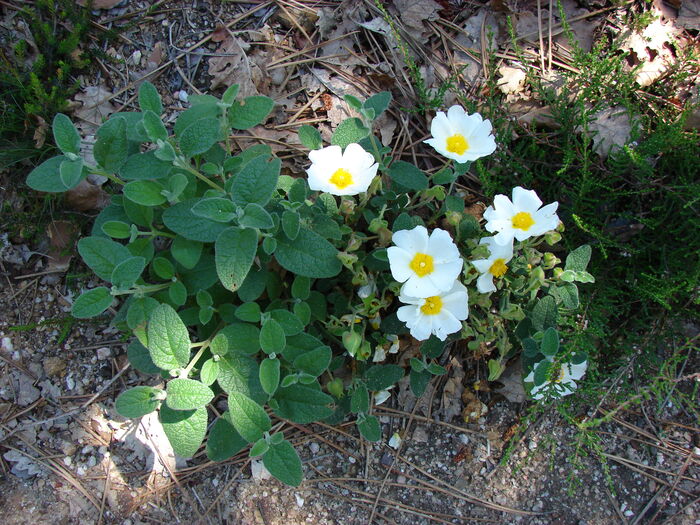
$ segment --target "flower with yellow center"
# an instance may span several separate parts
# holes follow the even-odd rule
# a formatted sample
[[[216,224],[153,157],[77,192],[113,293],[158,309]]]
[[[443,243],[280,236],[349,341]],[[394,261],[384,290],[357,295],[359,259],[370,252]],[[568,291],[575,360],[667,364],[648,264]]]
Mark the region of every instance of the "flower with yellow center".
[[[430,235],[424,226],[417,226],[411,230],[403,230],[393,233],[392,240],[395,246],[389,247],[387,251],[392,276],[396,281],[404,283],[401,292],[413,297],[425,298],[438,295],[443,292],[450,289],[462,270],[463,264],[459,251],[448,232],[438,228],[434,229]]]
[[[485,120],[477,113],[470,115],[460,106],[454,105],[448,109],[447,114],[439,110],[431,123],[431,138],[425,141],[442,155],[461,163],[475,160],[481,157],[489,155],[495,151],[496,143],[492,131],[492,126],[489,120]]]
[[[376,174],[378,167],[372,154],[368,153],[359,144],[351,143],[342,151],[340,146],[334,145],[318,150],[313,150],[308,154],[312,164],[307,170],[308,183],[311,190],[322,191],[336,195],[354,195],[366,191]]]
[[[481,293],[488,293],[496,291],[497,289],[494,283],[494,278],[501,278],[508,270],[507,263],[513,258],[513,251],[512,244],[501,246],[495,243],[494,237],[486,237],[481,239],[480,244],[488,247],[490,254],[487,259],[480,259],[472,261],[473,265],[481,274],[477,280],[477,290]]]
[[[551,357],[547,358],[535,364],[532,370],[523,380],[526,383],[533,383],[530,393],[533,399],[538,400],[546,396],[558,398],[572,394],[577,388],[576,381],[583,377],[587,368],[587,361],[585,360],[580,363],[575,364],[570,362],[560,363],[555,363]],[[548,376],[540,385],[534,384],[536,371],[539,366],[547,366],[550,368]]]
[[[556,228],[560,222],[556,212],[559,203],[554,202],[542,207],[542,202],[534,190],[527,190],[521,187],[515,187],[512,191],[512,201],[505,195],[495,195],[493,206],[489,206],[484,212],[483,216],[487,221],[485,229],[490,232],[496,232],[494,239],[496,244],[503,246],[512,244],[513,240],[521,241],[534,236],[541,235]]]
[[[449,334],[460,331],[462,327],[462,321],[468,318],[468,293],[466,287],[457,280],[455,280],[449,290],[436,295],[423,298],[414,297],[406,294],[403,288],[399,297],[400,301],[407,304],[398,308],[397,315],[398,319],[404,322],[409,329],[412,336],[418,340],[426,340],[433,334],[444,341]]]

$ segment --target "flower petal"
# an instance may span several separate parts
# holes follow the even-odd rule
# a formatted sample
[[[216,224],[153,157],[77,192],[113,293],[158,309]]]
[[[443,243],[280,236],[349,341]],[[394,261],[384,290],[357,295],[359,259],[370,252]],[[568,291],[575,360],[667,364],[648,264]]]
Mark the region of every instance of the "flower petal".
[[[579,364],[575,364],[569,363],[568,365],[570,377],[574,380],[578,380],[582,378],[585,374],[588,365],[587,361],[583,361],[585,362]]]
[[[461,258],[445,263],[436,263],[434,271],[427,276],[437,289],[443,292],[449,291],[453,284],[460,274],[463,267],[463,262]]]
[[[462,323],[448,311],[443,310],[443,311],[436,315],[432,316],[432,331],[440,340],[444,341],[448,335],[460,331],[462,328]]]
[[[423,278],[419,277],[415,274],[412,274],[402,288],[403,293],[410,296],[424,298],[440,294],[441,290],[435,286],[428,276]]]
[[[460,253],[452,238],[448,232],[439,228],[435,228],[429,236],[428,245],[428,252],[433,258],[436,263],[448,262],[456,259],[460,259]]]
[[[318,150],[313,150],[309,152],[309,159],[315,164],[334,167],[333,166],[341,167],[340,165],[342,161],[342,149],[336,145],[332,145]]]
[[[460,321],[464,320],[468,318],[468,293],[466,287],[465,287],[459,283],[460,287],[453,287],[451,291],[442,297],[443,305],[443,309],[450,313],[456,319]]]
[[[482,294],[496,291],[497,289],[493,281],[493,275],[485,271],[477,280],[477,290]]]
[[[542,206],[542,202],[539,198],[534,190],[527,190],[519,186],[512,189],[512,199],[514,207],[517,212],[524,211],[533,214]]]
[[[453,128],[447,115],[443,111],[438,111],[431,122],[431,134],[434,140],[444,144],[445,139],[453,134]]]
[[[414,256],[417,253],[424,253],[427,251],[428,239],[428,233],[425,227],[420,225],[410,230],[401,230],[392,234],[392,242],[397,246],[402,248]]]
[[[492,259],[480,259],[471,261],[471,263],[481,274],[488,272],[488,271],[493,263]]]
[[[402,248],[397,246],[392,246],[387,249],[387,254],[389,261],[391,274],[394,279],[399,282],[404,282],[410,278],[413,273],[409,266],[414,255],[408,252]]]
[[[397,318],[401,321],[405,323],[410,327],[417,322],[420,315],[419,309],[413,305],[398,307],[397,314]]]

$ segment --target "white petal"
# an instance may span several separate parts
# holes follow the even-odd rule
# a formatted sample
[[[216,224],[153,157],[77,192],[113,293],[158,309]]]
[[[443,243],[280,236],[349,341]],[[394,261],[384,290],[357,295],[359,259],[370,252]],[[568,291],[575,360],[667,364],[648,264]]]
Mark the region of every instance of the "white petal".
[[[431,134],[437,142],[444,143],[445,139],[453,134],[452,126],[446,114],[439,110],[431,122]],[[429,144],[434,147],[434,144]]]
[[[495,243],[500,245],[505,246],[510,244],[512,246],[514,234],[514,230],[511,228],[505,228],[494,236]]]
[[[409,328],[417,322],[419,318],[420,314],[419,309],[412,305],[408,306],[403,306],[397,309],[397,318],[402,322],[406,323]]]
[[[542,391],[548,383],[546,382],[541,385],[537,386],[533,386],[532,390],[531,390],[530,394],[533,399],[538,400],[544,397],[544,393]]]
[[[588,364],[586,360],[582,363],[578,364],[573,364],[569,363],[568,366],[571,379],[577,380],[581,379],[585,374]]]
[[[428,244],[428,233],[425,227],[420,225],[410,230],[401,230],[393,234],[392,241],[395,245],[402,248],[411,254],[415,255],[417,253],[426,253]]]
[[[467,319],[468,315],[468,293],[466,287],[458,283],[461,286],[452,288],[449,293],[442,297],[443,305],[443,309],[449,312],[457,320],[461,321]]]
[[[537,229],[537,223],[536,223],[526,231],[521,229],[512,229],[513,235],[516,240],[521,241],[539,234]]]
[[[485,219],[490,222],[497,219],[495,210],[493,206],[489,206],[484,210],[483,215],[484,219]]]
[[[452,238],[448,232],[437,227],[430,235],[428,242],[428,253],[433,257],[435,262],[438,263],[452,261],[460,258],[460,253]]]
[[[495,219],[503,219],[507,218],[509,219],[516,213],[512,202],[507,196],[500,194],[494,197],[493,205],[496,213]]]
[[[487,273],[493,263],[492,259],[480,259],[478,260],[471,261],[471,263],[481,274]]]
[[[559,203],[555,202],[548,205],[537,211],[534,215],[535,225],[531,228],[532,232],[532,235],[540,235],[548,231],[556,229],[559,223],[559,219],[555,212]]]
[[[404,282],[410,278],[410,276],[414,274],[409,265],[413,258],[413,255],[402,248],[395,246],[387,248],[387,254],[389,261],[392,277],[399,282]]]
[[[419,277],[415,274],[412,274],[402,288],[402,292],[410,296],[424,298],[439,295],[441,290],[437,288],[427,276],[423,278]]]
[[[309,152],[309,158],[314,164],[330,166],[337,166],[336,169],[341,167],[342,157],[342,149],[338,145],[333,145],[317,150],[313,150]]]
[[[459,119],[467,116],[465,109],[458,105],[453,105],[448,109],[447,114],[447,119],[452,123],[459,122]]]
[[[440,292],[445,292],[449,290],[462,271],[463,265],[463,260],[460,258],[447,263],[441,263],[435,264],[434,272],[426,276]]]
[[[543,202],[539,198],[534,190],[527,190],[519,186],[512,189],[513,204],[517,212],[524,211],[533,214],[539,209]]]
[[[534,370],[535,369],[531,370],[529,374],[525,377],[523,379],[524,382],[534,382]]]
[[[425,340],[429,338],[431,334],[432,330],[432,323],[430,319],[425,318],[429,316],[426,316],[421,315],[415,324],[410,328],[410,332],[413,337],[418,340]]]
[[[493,282],[493,277],[494,276],[487,272],[481,274],[477,281],[477,290],[481,293],[488,293],[496,291],[497,289]]]
[[[468,142],[470,137],[475,135],[476,131],[482,123],[482,117],[477,113],[470,115],[463,113],[462,115],[455,113],[455,118],[451,119],[451,121],[455,127],[455,131],[464,135]],[[450,116],[448,111],[448,113],[448,119]]]
[[[461,322],[458,320],[448,311],[444,310],[438,314],[433,316],[433,320],[432,332],[440,339],[444,341],[448,335],[459,331],[463,328]]]

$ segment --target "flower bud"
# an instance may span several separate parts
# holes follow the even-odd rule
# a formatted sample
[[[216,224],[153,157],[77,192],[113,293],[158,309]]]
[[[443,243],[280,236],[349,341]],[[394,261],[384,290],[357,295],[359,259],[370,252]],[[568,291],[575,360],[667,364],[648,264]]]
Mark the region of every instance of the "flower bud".
[[[454,227],[458,227],[460,223],[462,218],[462,214],[458,212],[454,211],[448,211],[446,214],[446,220],[448,224]]]
[[[344,215],[351,215],[354,211],[356,205],[354,200],[350,199],[342,199],[339,208],[340,213]]]
[[[350,237],[346,249],[347,252],[352,252],[358,250],[361,246],[363,241],[359,238],[353,233]]]
[[[551,269],[561,262],[562,261],[553,254],[554,253],[546,252],[543,257],[544,267],[546,269]]]
[[[342,397],[344,391],[343,382],[341,378],[336,378],[327,383],[326,387],[329,393],[331,393],[334,397],[338,398]]]
[[[362,336],[358,333],[351,330],[342,333],[342,340],[344,348],[346,349],[351,356],[355,356],[356,353],[362,343]]]
[[[559,279],[561,275],[564,271],[563,269],[559,267],[555,267],[553,271],[553,275],[554,279]]]
[[[351,269],[355,262],[357,262],[358,258],[356,255],[345,252],[339,252],[337,256],[341,262],[346,268]]]
[[[544,238],[546,243],[550,245],[553,245],[559,242],[562,238],[561,234],[559,232],[555,231],[550,231],[546,233],[545,232]]]
[[[370,345],[368,341],[363,341],[355,356],[356,359],[363,361],[367,359],[371,354],[372,350]]]
[[[376,234],[382,228],[387,228],[388,226],[388,221],[378,218],[373,218],[368,227],[369,231]]]
[[[381,247],[389,244],[391,242],[393,233],[388,228],[384,227],[379,229],[377,233],[379,238],[378,243]]]

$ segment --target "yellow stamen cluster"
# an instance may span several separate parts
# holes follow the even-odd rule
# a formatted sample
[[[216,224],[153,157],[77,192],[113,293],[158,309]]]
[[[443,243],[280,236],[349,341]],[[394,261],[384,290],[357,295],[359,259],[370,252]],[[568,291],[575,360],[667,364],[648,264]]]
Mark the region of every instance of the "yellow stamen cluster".
[[[416,253],[416,254],[410,263],[409,266],[419,277],[423,277],[430,274],[434,271],[434,264],[433,257],[427,254],[420,253]]]
[[[421,312],[426,315],[434,315],[439,314],[442,309],[443,305],[441,298],[438,296],[432,296],[425,299],[425,303],[420,307]]]
[[[341,190],[353,184],[353,178],[351,173],[343,168],[338,168],[333,174],[328,181]]]
[[[456,134],[451,136],[446,139],[446,148],[448,152],[454,153],[458,155],[462,155],[466,152],[469,147],[469,145],[466,139],[462,134]]]
[[[512,217],[512,226],[516,229],[520,229],[524,231],[528,231],[535,223],[535,222],[531,214],[527,212],[520,212]]]

